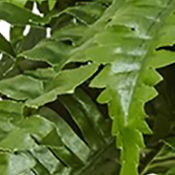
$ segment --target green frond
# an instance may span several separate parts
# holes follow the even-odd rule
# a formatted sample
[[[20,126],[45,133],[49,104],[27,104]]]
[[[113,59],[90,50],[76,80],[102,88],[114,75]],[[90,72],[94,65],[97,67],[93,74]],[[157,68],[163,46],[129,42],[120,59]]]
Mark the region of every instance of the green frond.
[[[158,70],[175,62],[174,46],[175,38],[175,4],[174,0],[97,0],[89,1],[67,0],[63,1],[47,0],[36,0],[35,4],[42,15],[35,15],[32,11],[34,1],[6,0],[0,3],[0,19],[10,23],[10,41],[7,41],[0,33],[0,51],[2,55],[0,62],[0,156],[0,171],[2,175],[90,175],[114,175],[120,171],[120,175],[139,175],[138,169],[140,162],[140,154],[145,151],[144,136],[153,133],[146,121],[145,105],[158,95],[156,85],[163,79]],[[143,166],[142,174],[154,172],[170,175],[175,172],[170,159],[164,161],[158,153],[149,164]],[[174,151],[173,144],[166,140],[160,154],[168,154]],[[27,35],[23,35],[27,25],[31,27]],[[114,145],[122,152],[118,161],[118,153]],[[51,32],[47,36],[48,28]],[[112,127],[112,135],[109,133]],[[115,145],[113,135],[116,139]]]

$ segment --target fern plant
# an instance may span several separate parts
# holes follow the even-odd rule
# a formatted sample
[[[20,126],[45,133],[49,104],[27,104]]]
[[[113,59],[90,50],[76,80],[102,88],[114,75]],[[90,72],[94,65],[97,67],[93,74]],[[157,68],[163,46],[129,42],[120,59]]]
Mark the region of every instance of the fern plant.
[[[54,0],[19,1],[15,0],[2,0],[0,4],[0,19],[10,23],[10,40],[5,39],[3,35],[0,35],[0,49],[2,56],[0,63],[0,169],[1,175],[112,175],[116,174],[125,175],[145,175],[151,173],[171,175],[175,174],[174,163],[174,152],[175,148],[174,135],[173,83],[173,66],[168,66],[175,62],[174,46],[175,38],[175,1],[171,0],[93,0],[89,1],[73,0],[58,1]],[[36,5],[40,14],[34,14],[32,9]],[[26,28],[30,28],[29,32],[25,34]]]

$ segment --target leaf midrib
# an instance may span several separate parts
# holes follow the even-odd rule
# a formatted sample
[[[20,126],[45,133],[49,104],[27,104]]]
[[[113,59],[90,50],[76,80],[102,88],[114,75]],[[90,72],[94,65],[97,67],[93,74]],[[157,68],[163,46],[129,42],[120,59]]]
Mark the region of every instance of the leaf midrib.
[[[138,86],[143,73],[145,68],[149,62],[151,58],[149,57],[147,57],[150,52],[154,49],[154,45],[156,37],[157,37],[157,33],[156,32],[159,26],[160,27],[163,23],[164,25],[164,20],[159,20],[163,22],[159,23],[156,22],[157,20],[158,19],[166,18],[166,15],[169,10],[171,14],[171,10],[170,9],[172,8],[173,0],[169,0],[168,4],[167,5],[164,9],[165,10],[161,10],[158,14],[155,21],[153,21],[148,30],[146,34],[149,36],[149,33],[153,32],[152,31],[153,28],[155,33],[155,34],[153,38],[151,39],[153,40],[147,40],[142,42],[138,47],[138,49],[144,47],[142,46],[146,45],[146,43],[150,41],[150,46],[148,50],[147,49],[147,54],[144,56],[142,60],[143,60],[141,66],[140,70],[136,79],[136,82],[134,87],[133,90],[131,97],[131,99],[135,99],[134,98],[136,94],[136,91]],[[131,108],[131,105],[134,100],[130,100],[130,102],[128,110],[129,112]],[[153,27],[156,25],[157,25],[157,27]],[[138,58],[137,56],[136,60]],[[161,17],[162,15],[162,18]]]

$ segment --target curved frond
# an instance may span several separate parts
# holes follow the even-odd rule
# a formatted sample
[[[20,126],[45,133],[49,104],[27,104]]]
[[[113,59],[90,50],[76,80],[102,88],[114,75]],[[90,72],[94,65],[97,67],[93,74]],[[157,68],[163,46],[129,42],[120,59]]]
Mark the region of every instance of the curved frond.
[[[156,69],[166,66],[175,62],[175,55],[173,51],[175,39],[174,35],[175,27],[175,0],[107,0],[98,0],[82,2],[74,0],[58,1],[50,1],[36,0],[37,6],[43,17],[31,13],[33,2],[25,1],[21,3],[15,2],[0,2],[0,19],[7,21],[11,24],[10,41],[6,41],[4,37],[0,35],[0,50],[3,54],[0,64],[5,66],[0,66],[0,91],[2,99],[0,103],[0,138],[0,171],[7,175],[12,174],[17,175],[21,174],[38,175],[43,174],[62,175],[89,175],[113,174],[117,171],[116,160],[116,151],[113,146],[113,140],[109,133],[110,127],[109,118],[102,115],[99,110],[91,99],[98,96],[97,101],[101,104],[107,104],[109,116],[112,120],[112,135],[117,137],[116,145],[121,151],[121,157],[120,161],[121,167],[120,175],[138,175],[140,153],[144,146],[143,134],[150,134],[151,130],[146,122],[145,104],[156,96],[158,92],[153,87],[163,79]],[[97,94],[90,98],[83,90],[89,87],[96,89]],[[26,25],[30,25],[30,31],[25,37],[24,33]],[[25,160],[23,167],[15,163],[18,159],[19,164]],[[172,173],[175,169],[170,169],[165,173]],[[45,35],[51,29],[50,36]],[[105,167],[100,169],[101,165]],[[7,109],[3,109],[5,105]]]

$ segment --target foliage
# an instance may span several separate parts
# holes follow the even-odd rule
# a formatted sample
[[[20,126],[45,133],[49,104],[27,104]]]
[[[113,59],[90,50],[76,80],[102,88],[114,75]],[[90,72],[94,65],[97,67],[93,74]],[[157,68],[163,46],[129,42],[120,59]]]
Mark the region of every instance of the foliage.
[[[174,133],[173,82],[173,66],[167,66],[175,62],[174,46],[175,36],[175,1],[171,0],[93,0],[89,1],[71,0],[60,1],[52,0],[23,0],[2,0],[0,4],[0,19],[10,23],[10,42],[0,35],[0,49],[2,56],[0,63],[0,93],[1,97],[0,106],[0,171],[2,175],[98,175],[113,175],[117,173],[121,175],[133,175],[153,173],[170,175],[175,173],[174,164],[174,158],[175,142],[173,137]],[[36,4],[41,14],[37,15],[32,12],[33,4]],[[29,25],[31,27],[27,35],[23,33]],[[47,34],[51,29],[51,37]],[[120,150],[120,157],[118,151],[115,146]],[[159,83],[164,78],[164,82]],[[110,132],[112,126],[112,136]]]

